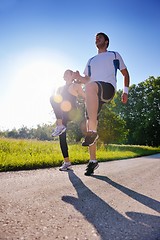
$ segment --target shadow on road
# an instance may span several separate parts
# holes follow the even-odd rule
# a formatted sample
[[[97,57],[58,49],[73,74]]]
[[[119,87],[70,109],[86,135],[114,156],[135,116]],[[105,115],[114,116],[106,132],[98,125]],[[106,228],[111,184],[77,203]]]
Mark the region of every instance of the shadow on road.
[[[65,202],[72,205],[77,211],[81,213],[88,222],[93,225],[102,240],[112,240],[116,239],[121,240],[127,239],[126,240],[132,239],[133,240],[156,240],[160,239],[160,234],[158,231],[158,224],[154,225],[155,222],[158,222],[158,217],[156,216],[145,214],[133,212],[126,213],[132,219],[129,219],[118,212],[88,188],[81,180],[73,171],[68,171],[69,178],[77,193],[77,198],[70,196],[63,196],[62,199]],[[111,180],[103,176],[93,176],[98,179],[105,181],[110,184],[114,183],[117,188],[121,186],[115,183]],[[153,205],[150,199],[150,205]],[[147,225],[143,224],[146,223]]]
[[[158,202],[158,201],[144,195],[136,192],[126,187],[115,182],[109,178],[105,176],[94,175],[91,177],[93,177],[100,180],[104,181],[112,186],[116,188],[130,197],[146,206],[158,212],[160,212],[160,202]]]

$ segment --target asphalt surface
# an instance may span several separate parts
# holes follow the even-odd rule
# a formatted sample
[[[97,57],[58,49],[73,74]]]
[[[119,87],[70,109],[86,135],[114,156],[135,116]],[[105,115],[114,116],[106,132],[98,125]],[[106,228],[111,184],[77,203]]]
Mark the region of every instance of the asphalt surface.
[[[27,171],[12,172],[0,173],[0,239],[3,240],[33,240],[37,239],[44,240],[66,239],[73,240],[160,240],[160,154],[127,160],[116,161],[101,163],[99,167],[95,172],[94,176],[90,177],[84,176],[86,165],[74,165],[71,170],[66,172],[61,172],[56,168]]]

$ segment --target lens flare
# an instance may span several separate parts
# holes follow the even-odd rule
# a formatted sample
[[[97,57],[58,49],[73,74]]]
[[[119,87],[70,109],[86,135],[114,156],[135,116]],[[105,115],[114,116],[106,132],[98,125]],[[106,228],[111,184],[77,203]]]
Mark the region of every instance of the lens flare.
[[[71,110],[71,103],[68,101],[64,101],[61,103],[61,107],[62,111],[67,112]]]
[[[56,94],[56,96],[55,94],[53,98],[56,103],[61,103],[63,99],[61,95],[60,94]]]

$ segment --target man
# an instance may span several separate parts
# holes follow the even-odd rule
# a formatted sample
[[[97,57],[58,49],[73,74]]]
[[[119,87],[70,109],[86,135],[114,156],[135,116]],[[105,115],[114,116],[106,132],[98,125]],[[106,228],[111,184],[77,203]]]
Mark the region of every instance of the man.
[[[89,60],[84,71],[84,76],[81,76],[77,70],[74,74],[74,78],[78,81],[85,84],[86,99],[87,121],[87,133],[85,138],[83,142],[82,141],[82,146],[89,146],[90,159],[86,170],[85,175],[89,175],[93,174],[95,169],[98,167],[98,163],[96,159],[96,142],[98,138],[97,129],[98,121],[98,117],[103,104],[112,100],[114,96],[116,89],[116,77],[117,69],[119,69],[123,76],[124,80],[124,87],[122,97],[122,101],[124,104],[127,103],[128,97],[128,92],[130,77],[127,69],[122,58],[118,52],[112,52],[107,50],[109,45],[109,37],[104,33],[101,32],[96,34],[96,39],[95,43],[98,50],[98,54],[90,59]]]

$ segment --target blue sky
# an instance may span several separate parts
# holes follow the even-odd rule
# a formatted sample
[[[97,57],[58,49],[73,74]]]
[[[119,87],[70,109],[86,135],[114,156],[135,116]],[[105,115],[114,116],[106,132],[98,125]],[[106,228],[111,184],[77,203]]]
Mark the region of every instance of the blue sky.
[[[49,102],[49,98],[52,92],[59,86],[63,84],[63,74],[66,69],[78,70],[82,73],[89,58],[97,53],[94,41],[94,37],[96,33],[101,31],[106,33],[110,38],[110,43],[109,50],[119,51],[124,60],[131,75],[131,84],[137,84],[152,76],[156,77],[160,76],[160,62],[159,58],[160,54],[160,17],[159,13],[160,5],[160,0],[145,1],[129,0],[103,0],[99,1],[91,0],[72,1],[34,0],[0,0],[0,28],[1,32],[0,39],[0,110],[1,114],[0,121],[0,129],[3,130],[23,127],[21,126],[34,127],[38,124],[49,123],[54,123],[55,119]],[[122,77],[118,73],[118,89],[123,88]]]

